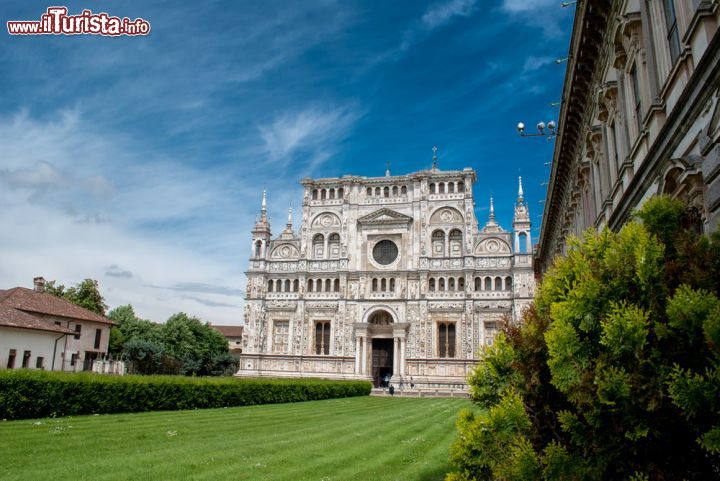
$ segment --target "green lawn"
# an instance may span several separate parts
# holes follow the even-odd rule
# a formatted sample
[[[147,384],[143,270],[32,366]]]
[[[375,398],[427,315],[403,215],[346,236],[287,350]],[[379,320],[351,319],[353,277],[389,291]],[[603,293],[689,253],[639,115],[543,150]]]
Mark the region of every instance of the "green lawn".
[[[449,469],[448,450],[456,435],[455,420],[460,409],[471,405],[468,400],[361,397],[299,403],[190,411],[85,416],[51,419],[0,422],[0,480],[138,480],[203,479],[212,480],[239,479],[292,481],[297,480],[412,480],[416,481],[441,480]]]

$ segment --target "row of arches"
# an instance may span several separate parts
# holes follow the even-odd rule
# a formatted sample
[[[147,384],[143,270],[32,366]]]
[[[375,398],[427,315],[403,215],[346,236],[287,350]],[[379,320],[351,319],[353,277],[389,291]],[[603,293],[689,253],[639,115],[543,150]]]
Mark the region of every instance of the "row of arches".
[[[437,278],[430,278],[428,282],[428,288],[430,292],[459,291],[465,291],[465,281],[464,277],[460,277],[456,278],[452,277],[447,278],[443,277]]]
[[[372,188],[368,187],[366,192],[368,197],[395,197],[399,195],[403,196],[407,195],[407,186],[404,185],[399,187],[397,186],[387,186],[383,188],[379,187]]]
[[[340,292],[340,279],[307,279],[307,292]]]
[[[394,278],[373,278],[371,285],[372,292],[394,292],[396,283]]]
[[[434,194],[455,193],[463,193],[465,190],[464,182],[459,181],[457,182],[451,182],[430,183],[429,187],[430,191],[430,194]]]
[[[344,190],[341,186],[341,188],[317,189],[312,189],[312,200],[341,199],[342,199],[344,194]]]
[[[486,276],[482,277],[474,277],[474,291],[507,291],[512,290],[512,277],[508,276],[503,278],[499,276],[495,277]]]
[[[288,279],[282,280],[283,279],[271,280],[268,280],[267,292],[299,292],[299,279],[292,280]]]
[[[512,290],[512,276],[503,277],[477,276],[474,279],[474,291],[505,291]],[[428,290],[431,292],[438,292],[451,291],[460,292],[465,290],[465,277],[431,277],[428,282]]]

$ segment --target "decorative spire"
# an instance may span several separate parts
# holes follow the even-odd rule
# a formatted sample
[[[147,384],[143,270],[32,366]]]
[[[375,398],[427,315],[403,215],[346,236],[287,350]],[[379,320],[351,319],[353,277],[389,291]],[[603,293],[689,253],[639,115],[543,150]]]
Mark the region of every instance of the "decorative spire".
[[[386,162],[385,167],[386,165],[386,169],[385,176],[388,177],[390,176],[390,167],[391,163],[390,162]]]
[[[291,201],[289,208],[288,214],[287,227],[291,228],[292,226],[292,203]]]
[[[524,197],[522,183],[522,178],[523,177],[519,176],[519,181],[518,200],[520,202],[522,202]]]
[[[491,195],[490,200],[490,212],[489,219],[490,217],[490,222],[494,222],[495,220],[494,205],[493,201],[493,197]]]
[[[432,151],[433,149],[433,159],[432,157],[433,162],[432,166],[432,170],[437,170],[437,150],[438,150],[437,146],[433,146]]]

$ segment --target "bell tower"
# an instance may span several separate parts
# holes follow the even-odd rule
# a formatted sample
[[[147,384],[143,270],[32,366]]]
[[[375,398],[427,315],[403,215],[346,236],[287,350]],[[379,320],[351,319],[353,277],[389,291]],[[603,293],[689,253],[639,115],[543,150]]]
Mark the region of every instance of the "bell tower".
[[[252,231],[251,259],[265,259],[267,256],[267,251],[271,235],[270,224],[267,215],[267,209],[266,192],[264,189],[262,200],[260,217],[256,219],[255,225]]]
[[[522,177],[519,177],[518,197],[515,203],[513,223],[514,243],[514,254],[532,254],[531,226],[529,212],[527,204],[524,200],[522,184]]]

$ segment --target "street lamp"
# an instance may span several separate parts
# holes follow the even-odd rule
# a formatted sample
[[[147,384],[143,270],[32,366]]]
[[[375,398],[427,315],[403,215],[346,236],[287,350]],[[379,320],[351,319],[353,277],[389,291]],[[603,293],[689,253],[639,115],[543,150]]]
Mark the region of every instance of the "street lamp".
[[[525,132],[525,124],[521,122],[517,124],[517,128],[518,134],[522,137],[530,137],[543,136],[548,138],[548,140],[555,138],[556,134],[556,123],[551,120],[546,125],[545,122],[539,122],[536,126],[538,133],[536,134],[530,134]]]

